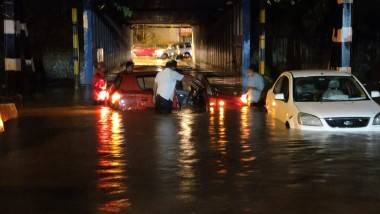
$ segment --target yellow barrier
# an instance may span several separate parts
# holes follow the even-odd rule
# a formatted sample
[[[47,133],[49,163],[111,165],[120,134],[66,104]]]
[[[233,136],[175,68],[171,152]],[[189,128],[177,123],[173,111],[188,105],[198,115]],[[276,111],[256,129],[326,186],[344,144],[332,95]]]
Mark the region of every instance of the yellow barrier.
[[[4,126],[4,122],[8,121],[8,120],[17,118],[18,116],[18,112],[15,104],[11,103],[9,104],[0,104],[0,132],[4,132],[5,130]]]

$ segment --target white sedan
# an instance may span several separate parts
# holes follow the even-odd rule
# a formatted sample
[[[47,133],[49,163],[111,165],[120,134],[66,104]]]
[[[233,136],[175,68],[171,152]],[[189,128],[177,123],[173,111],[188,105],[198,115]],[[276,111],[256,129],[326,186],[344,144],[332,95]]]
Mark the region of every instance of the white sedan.
[[[268,92],[266,100],[266,107],[269,115],[280,121],[289,128],[302,130],[341,131],[380,131],[380,106],[371,98],[380,97],[379,91],[372,91],[370,95],[356,77],[349,73],[330,71],[291,71],[289,72],[284,72],[276,81],[274,85]]]

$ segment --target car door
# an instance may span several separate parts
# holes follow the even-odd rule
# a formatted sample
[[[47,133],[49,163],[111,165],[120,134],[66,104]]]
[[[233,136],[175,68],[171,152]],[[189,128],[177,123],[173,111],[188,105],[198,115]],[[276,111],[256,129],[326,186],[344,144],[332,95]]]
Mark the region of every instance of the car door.
[[[285,123],[288,119],[288,115],[290,104],[289,105],[291,87],[290,86],[290,77],[286,75],[284,75],[280,77],[280,78],[276,83],[273,89],[272,106],[273,113],[276,119],[280,120],[280,121]],[[283,98],[285,99],[276,99],[276,95],[280,95],[278,94],[284,94]]]

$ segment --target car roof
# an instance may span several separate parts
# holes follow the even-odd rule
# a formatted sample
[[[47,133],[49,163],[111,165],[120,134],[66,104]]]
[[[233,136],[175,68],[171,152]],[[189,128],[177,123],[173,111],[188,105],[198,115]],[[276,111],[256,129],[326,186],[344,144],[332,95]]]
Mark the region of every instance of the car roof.
[[[124,72],[125,73],[121,73],[118,75],[125,77],[137,77],[150,76],[154,76],[159,72],[155,71],[143,71],[141,72],[137,71],[137,72],[128,73]]]
[[[342,72],[331,70],[296,70],[292,71],[286,71],[289,73],[295,78],[300,77],[304,77],[321,76],[352,76],[352,74],[347,72]]]

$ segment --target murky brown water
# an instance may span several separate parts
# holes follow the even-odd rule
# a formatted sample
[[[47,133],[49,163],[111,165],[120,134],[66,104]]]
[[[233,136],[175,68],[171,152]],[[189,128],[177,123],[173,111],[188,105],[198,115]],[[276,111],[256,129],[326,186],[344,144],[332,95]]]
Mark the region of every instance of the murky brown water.
[[[195,113],[187,110],[171,115],[158,115],[153,112],[136,112],[120,113],[104,107],[58,107],[46,109],[25,109],[20,120],[8,123],[7,133],[0,136],[0,213],[377,213],[380,208],[380,134],[373,133],[363,134],[302,133],[288,130],[261,112],[246,108],[236,111],[219,109],[206,113]]]

